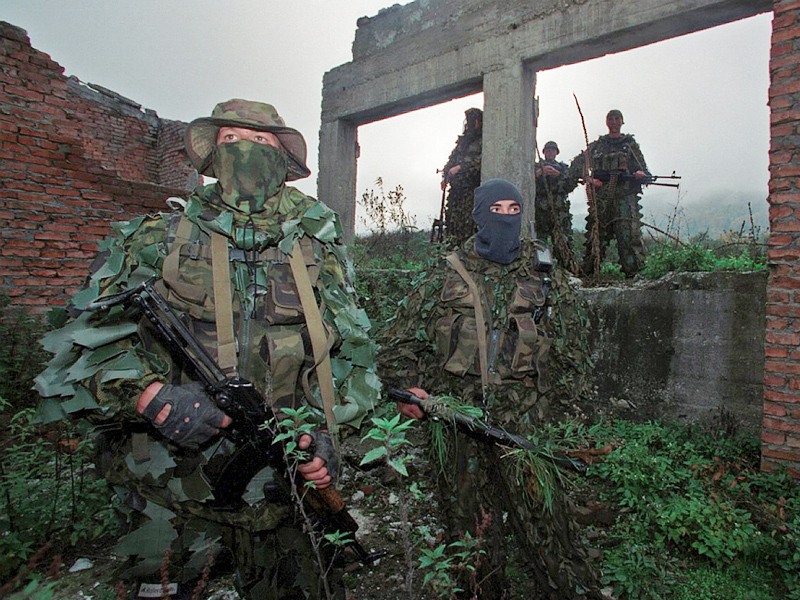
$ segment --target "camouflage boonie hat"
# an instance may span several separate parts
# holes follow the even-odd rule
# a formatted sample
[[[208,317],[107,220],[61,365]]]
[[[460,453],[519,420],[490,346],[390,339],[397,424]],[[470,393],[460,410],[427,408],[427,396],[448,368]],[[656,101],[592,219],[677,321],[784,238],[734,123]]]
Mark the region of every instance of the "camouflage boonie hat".
[[[287,180],[294,180],[310,176],[310,171],[306,165],[307,149],[305,140],[300,132],[287,126],[274,107],[269,104],[239,99],[232,99],[215,105],[211,117],[197,118],[188,125],[185,135],[185,142],[188,155],[193,166],[203,175],[214,176],[212,161],[212,152],[215,146],[219,128],[225,126],[245,128],[273,133],[279,140],[288,157],[288,171]]]
[[[623,115],[621,111],[617,109],[612,109],[607,113],[606,118],[607,119],[612,116],[617,116],[624,121],[624,119]]]
[[[547,150],[551,148],[555,150],[557,154],[558,153],[560,152],[559,147],[558,147],[556,142],[551,140],[551,141],[546,142],[543,148],[543,150]]]

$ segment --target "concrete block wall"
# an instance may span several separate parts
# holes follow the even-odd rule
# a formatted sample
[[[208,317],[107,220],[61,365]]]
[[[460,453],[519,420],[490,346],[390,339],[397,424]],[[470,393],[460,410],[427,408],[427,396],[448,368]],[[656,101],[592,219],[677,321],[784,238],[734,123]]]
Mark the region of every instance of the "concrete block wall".
[[[82,286],[97,248],[96,242],[109,232],[109,223],[165,209],[165,198],[180,194],[191,170],[180,140],[184,123],[160,120],[153,111],[142,111],[139,105],[99,86],[88,86],[64,75],[63,68],[46,54],[32,48],[25,30],[0,21],[0,162],[3,168],[0,183],[0,224],[3,239],[0,249],[0,293],[10,296],[12,304],[29,308],[32,313],[43,313],[52,305],[64,305],[70,295]]]
[[[773,28],[771,52],[769,102],[771,113],[770,180],[769,186],[770,232],[768,253],[769,275],[766,303],[766,326],[762,450],[762,469],[771,469],[782,463],[800,476],[800,154],[798,150],[800,143],[800,0],[775,0],[773,8]]]
[[[734,424],[756,435],[761,431],[764,365],[765,306],[767,273],[679,273],[666,276],[657,281],[622,287],[588,288],[581,290],[590,315],[590,338],[594,362],[593,383],[597,390],[598,401],[587,407],[588,413],[641,421],[652,419],[707,424]]]

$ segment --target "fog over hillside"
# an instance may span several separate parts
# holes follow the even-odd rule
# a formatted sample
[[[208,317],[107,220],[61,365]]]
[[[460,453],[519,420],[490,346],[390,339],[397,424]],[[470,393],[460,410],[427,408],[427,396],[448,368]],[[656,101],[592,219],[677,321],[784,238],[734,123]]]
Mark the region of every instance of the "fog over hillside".
[[[641,201],[643,221],[682,239],[706,233],[713,239],[730,231],[738,232],[744,224],[744,233],[749,235],[751,230],[750,220],[751,216],[757,235],[768,233],[768,205],[765,192],[755,190],[727,192],[722,191],[706,193],[703,197],[692,198],[676,189],[651,187],[645,188]],[[570,197],[573,216],[573,229],[584,230],[587,211],[583,187],[579,187]]]

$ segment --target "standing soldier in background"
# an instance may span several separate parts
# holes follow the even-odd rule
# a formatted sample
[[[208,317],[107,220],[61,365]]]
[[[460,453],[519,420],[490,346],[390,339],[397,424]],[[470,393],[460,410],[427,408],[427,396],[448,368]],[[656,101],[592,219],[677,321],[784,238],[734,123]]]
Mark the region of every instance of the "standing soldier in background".
[[[450,186],[446,201],[445,214],[445,234],[449,247],[458,246],[474,234],[475,228],[472,218],[473,196],[474,190],[480,185],[481,177],[482,133],[482,110],[470,107],[465,113],[465,121],[463,133],[458,137],[456,145],[443,169],[442,190]]]
[[[643,182],[650,177],[641,149],[631,134],[622,134],[623,114],[614,108],[607,113],[606,122],[609,134],[601,136],[589,145],[586,151],[576,156],[570,164],[566,182],[566,191],[570,193],[580,182],[593,187],[586,194],[593,194],[597,217],[597,224],[591,207],[587,217],[586,244],[582,269],[585,274],[595,273],[597,264],[602,263],[606,248],[612,239],[616,239],[621,269],[628,278],[633,277],[643,266],[646,253],[641,234],[641,208],[639,202]],[[592,233],[596,226],[597,233]]]
[[[253,448],[222,432],[239,430],[242,424],[223,413],[194,374],[179,363],[140,312],[85,310],[93,301],[133,288],[147,279],[226,375],[248,379],[275,410],[306,407],[311,413],[311,432],[297,440],[302,449],[313,441],[315,450],[298,469],[298,477],[323,489],[335,485],[338,458],[328,430],[346,424],[357,426],[380,394],[374,366],[375,347],[368,337],[369,321],[355,303],[339,217],[328,207],[285,183],[308,176],[304,136],[286,125],[272,105],[236,99],[217,104],[211,116],[194,120],[186,130],[186,150],[197,171],[218,181],[194,190],[183,209],[112,224],[114,235],[104,242],[85,289],[74,297],[65,326],[47,335],[42,344],[56,355],[36,381],[46,420],[74,419],[94,428],[101,453],[98,466],[115,490],[132,526],[116,547],[116,554],[130,558],[122,578],[142,581],[137,598],[188,598],[189,588],[177,588],[201,578],[204,566],[220,556],[236,565],[236,587],[242,598],[254,600],[331,597],[344,599],[341,567],[331,563],[332,548],[323,543],[320,556],[301,527],[280,476],[268,465],[240,484],[245,492],[231,501],[222,502],[221,477],[234,462],[253,460]],[[176,582],[170,593],[162,592],[162,580]],[[335,378],[329,366],[335,360]]]
[[[541,240],[550,242],[554,250],[555,257],[563,267],[574,272],[576,267],[571,247],[572,235],[572,224],[568,194],[565,189],[566,174],[569,165],[556,159],[559,149],[555,141],[547,141],[543,147],[544,160],[537,162],[534,167],[535,183],[535,225],[537,236]]]

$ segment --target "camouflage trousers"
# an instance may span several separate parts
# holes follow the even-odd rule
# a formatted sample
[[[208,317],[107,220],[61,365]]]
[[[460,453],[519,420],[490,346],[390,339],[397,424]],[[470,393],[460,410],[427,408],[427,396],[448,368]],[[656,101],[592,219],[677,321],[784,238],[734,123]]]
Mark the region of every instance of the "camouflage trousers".
[[[569,200],[562,194],[553,196],[552,207],[548,196],[538,194],[535,201],[535,222],[536,238],[543,241],[549,241],[556,259],[562,267],[569,268],[574,259],[571,248],[572,238],[572,219]],[[555,238],[560,234],[560,239]]]
[[[611,240],[616,239],[621,270],[628,277],[632,277],[641,270],[645,260],[646,252],[642,238],[641,210],[637,193],[617,196],[610,198],[599,192],[596,198],[599,217],[599,262],[603,261],[607,247]],[[585,254],[582,267],[584,273],[592,273],[594,269],[594,252],[591,237],[594,224],[594,216],[590,210],[587,217]]]
[[[262,600],[327,598],[326,585],[334,598],[344,599],[343,570],[338,563],[333,548],[322,543],[318,560],[310,539],[285,495],[281,494],[234,510],[214,508],[209,502],[196,500],[200,487],[199,476],[184,463],[177,466],[171,476],[154,477],[151,471],[139,478],[132,476],[136,466],[127,439],[114,441],[101,450],[98,465],[115,490],[120,501],[118,505],[129,525],[128,531],[118,542],[114,553],[128,559],[121,577],[126,580],[160,582],[162,573],[168,574],[170,580],[191,584],[213,566],[215,572],[233,567],[237,590],[243,599]]]
[[[580,544],[576,542],[575,524],[569,516],[569,508],[560,490],[555,490],[552,509],[548,510],[543,503],[525,497],[510,459],[495,447],[457,433],[450,448],[451,454],[446,473],[440,474],[439,485],[451,540],[455,541],[466,531],[480,540],[480,547],[485,553],[476,560],[475,571],[464,570],[459,577],[459,583],[464,592],[463,598],[479,597],[483,600],[508,600],[512,598],[505,572],[510,546],[524,559],[533,589],[526,590],[525,597],[540,600],[600,599],[597,578]],[[508,545],[507,538],[511,534],[516,543]]]

